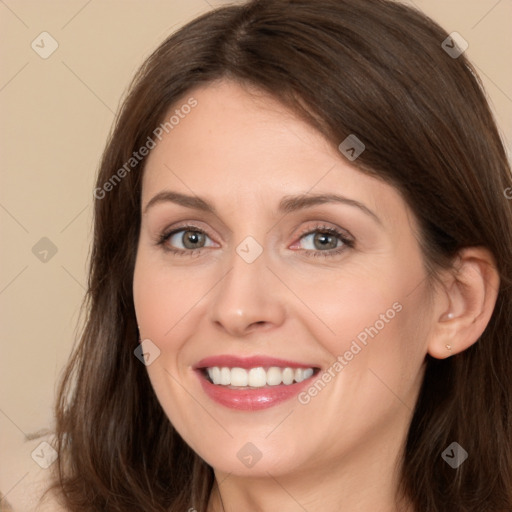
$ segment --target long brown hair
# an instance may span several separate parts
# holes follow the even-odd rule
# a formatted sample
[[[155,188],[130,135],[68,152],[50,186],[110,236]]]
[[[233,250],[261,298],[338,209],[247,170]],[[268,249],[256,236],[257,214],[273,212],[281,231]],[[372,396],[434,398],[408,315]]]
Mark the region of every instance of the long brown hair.
[[[200,16],[172,35],[147,59],[135,77],[105,149],[97,179],[97,192],[111,179],[108,192],[95,193],[95,222],[87,293],[82,307],[87,311],[86,324],[63,376],[56,406],[59,480],[55,482],[69,511],[95,511],[144,512],[197,510],[204,512],[214,481],[213,471],[178,435],[157,401],[145,368],[132,353],[139,343],[132,294],[133,273],[140,227],[141,183],[145,158],[114,182],[112,178],[148,140],[172,106],[181,104],[193,88],[223,78],[254,85],[281,101],[317,129],[336,147],[350,134],[356,135],[367,148],[352,165],[397,187],[420,222],[422,250],[433,276],[440,268],[449,268],[459,248],[485,245],[494,255],[501,281],[496,306],[488,326],[478,342],[463,352],[441,361],[426,355],[426,371],[404,449],[398,496],[406,497],[418,511],[483,511],[512,510],[512,287],[512,204],[505,191],[512,191],[512,179],[504,148],[477,74],[463,53],[456,58],[441,47],[448,33],[420,12],[390,0],[253,0],[243,5],[223,7]],[[453,470],[440,455],[455,440],[470,454],[468,460]]]

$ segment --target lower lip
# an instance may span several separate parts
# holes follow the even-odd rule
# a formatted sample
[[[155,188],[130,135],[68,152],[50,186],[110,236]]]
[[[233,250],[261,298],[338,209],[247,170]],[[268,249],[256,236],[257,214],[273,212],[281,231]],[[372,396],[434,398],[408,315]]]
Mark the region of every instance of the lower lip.
[[[200,370],[196,370],[201,384],[206,394],[214,401],[224,406],[234,409],[248,411],[255,411],[269,408],[289,400],[300,393],[301,390],[307,386],[315,375],[301,382],[288,385],[283,384],[270,387],[266,387],[250,389],[233,389],[226,386],[216,385],[210,382]]]

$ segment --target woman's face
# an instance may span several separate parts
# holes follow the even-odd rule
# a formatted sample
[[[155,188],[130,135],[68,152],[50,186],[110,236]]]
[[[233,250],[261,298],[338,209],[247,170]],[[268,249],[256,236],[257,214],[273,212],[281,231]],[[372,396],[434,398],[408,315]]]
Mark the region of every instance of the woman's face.
[[[240,475],[263,476],[322,468],[327,471],[361,455],[392,460],[405,435],[422,378],[430,326],[426,274],[419,249],[415,219],[395,188],[356,170],[346,156],[279,104],[262,94],[256,98],[238,85],[224,81],[197,89],[182,101],[184,106],[192,95],[198,103],[191,109],[176,105],[167,117],[180,108],[180,118],[150,153],[144,173],[142,192],[142,221],[133,283],[136,314],[147,358],[147,370],[160,404],[179,434],[206,461],[219,471]],[[174,233],[158,246],[160,236]]]

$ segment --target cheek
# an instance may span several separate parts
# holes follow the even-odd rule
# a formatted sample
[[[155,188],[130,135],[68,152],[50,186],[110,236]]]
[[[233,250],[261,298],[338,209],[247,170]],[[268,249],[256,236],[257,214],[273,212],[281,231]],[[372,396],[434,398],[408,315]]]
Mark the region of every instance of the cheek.
[[[390,270],[384,271],[382,267],[374,272],[369,266],[351,265],[340,271],[334,271],[330,273],[318,274],[313,283],[310,278],[295,282],[295,292],[310,309],[311,314],[304,318],[311,318],[310,327],[314,330],[316,339],[321,340],[336,354],[348,349],[346,342],[358,337],[364,343],[366,329],[375,326],[380,333],[397,317],[404,296],[400,280]]]
[[[363,373],[371,369],[388,383],[407,392],[417,375],[425,355],[424,342],[429,330],[423,313],[426,300],[425,287],[421,285],[425,275],[420,260],[409,260],[408,266],[397,258],[391,258],[379,261],[379,265],[364,264],[348,265],[342,271],[323,276],[318,276],[313,287],[310,281],[296,282],[296,293],[310,309],[309,313],[303,316],[313,337],[325,350],[327,358],[331,361],[340,356],[345,359],[343,373]]]
[[[188,314],[205,294],[208,287],[203,277],[197,275],[192,279],[185,269],[174,269],[155,261],[143,254],[139,255],[135,266],[133,290],[134,296],[134,304],[139,324],[144,337],[157,340],[161,343],[167,343],[166,340],[173,338],[174,329],[181,323],[186,321]]]
[[[160,404],[171,422],[178,431],[185,433],[196,420],[201,411],[190,406],[190,396],[182,385],[186,380],[187,367],[178,363],[187,339],[191,333],[189,323],[194,311],[194,306],[205,291],[198,289],[197,280],[186,279],[186,272],[172,271],[155,262],[148,255],[141,252],[137,258],[134,274],[133,288],[135,309],[143,338],[149,339],[159,347],[160,356],[146,368],[154,391]],[[196,450],[201,447],[195,445],[195,438],[185,435],[188,444]]]
[[[181,294],[176,294],[174,286],[170,287],[168,282],[162,279],[158,279],[154,272],[146,268],[136,275],[134,282],[134,303],[137,314],[137,318],[141,328],[141,332],[145,338],[161,339],[172,327],[176,309],[179,303],[178,298]]]

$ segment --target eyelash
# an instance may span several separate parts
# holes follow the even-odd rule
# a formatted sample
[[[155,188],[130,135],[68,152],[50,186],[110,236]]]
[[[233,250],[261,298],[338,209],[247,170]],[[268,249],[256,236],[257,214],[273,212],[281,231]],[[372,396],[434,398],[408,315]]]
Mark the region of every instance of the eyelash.
[[[305,230],[299,235],[299,240],[308,235],[318,232],[335,236],[344,244],[339,248],[322,251],[317,251],[305,250],[306,256],[315,256],[332,257],[340,254],[349,248],[353,248],[355,244],[354,240],[349,238],[342,232],[334,228],[320,224]],[[191,231],[200,233],[209,236],[204,230],[196,226],[187,224],[174,229],[168,232],[161,233],[157,238],[156,245],[162,247],[164,251],[179,256],[186,256],[190,257],[195,255],[199,255],[204,248],[186,250],[171,248],[164,246],[171,236],[182,231]]]

